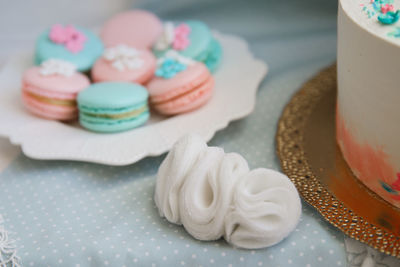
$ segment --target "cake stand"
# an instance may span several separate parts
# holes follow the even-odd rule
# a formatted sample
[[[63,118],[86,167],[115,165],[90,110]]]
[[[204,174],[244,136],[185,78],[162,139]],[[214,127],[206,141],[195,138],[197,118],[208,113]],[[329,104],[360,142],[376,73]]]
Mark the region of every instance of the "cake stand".
[[[400,209],[396,208],[385,201],[361,183],[352,173],[342,155],[335,138],[336,75],[336,64],[323,70],[305,84],[292,98],[285,108],[280,119],[276,136],[277,153],[280,159],[282,169],[294,183],[304,200],[317,209],[325,219],[349,236],[385,253],[400,258]]]

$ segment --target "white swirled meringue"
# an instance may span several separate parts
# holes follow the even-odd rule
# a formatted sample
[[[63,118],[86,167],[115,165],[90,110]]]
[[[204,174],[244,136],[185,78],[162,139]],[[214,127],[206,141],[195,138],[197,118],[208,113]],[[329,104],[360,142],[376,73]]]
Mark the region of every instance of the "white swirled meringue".
[[[245,159],[238,154],[234,153],[225,154],[221,148],[213,147],[209,147],[201,155],[197,163],[189,173],[180,193],[180,211],[182,223],[187,231],[194,237],[201,240],[215,240],[221,238],[224,233],[224,226],[225,216],[231,203],[232,199],[233,188],[238,178],[249,171],[248,165]]]
[[[201,152],[207,148],[206,143],[199,137],[195,135],[190,135],[182,138],[175,144],[160,166],[158,171],[155,192],[155,202],[159,210],[160,216],[165,217],[169,221],[173,223],[180,224],[179,205],[179,194],[184,181],[186,178],[187,174],[193,167]]]
[[[235,188],[233,195],[232,209],[227,213],[225,224],[225,239],[230,243],[238,247],[253,249],[271,246],[283,240],[289,233],[293,231],[297,224],[301,214],[301,202],[296,188],[286,175],[273,170],[265,169],[256,169],[242,177]]]
[[[207,147],[206,143],[199,137],[194,135],[190,135],[183,138],[176,143],[161,165],[158,172],[155,194],[155,202],[161,216],[165,216],[169,222],[183,225],[188,232],[194,237],[201,240],[215,240],[223,236],[231,244],[238,247],[251,249],[271,246],[281,241],[297,226],[301,213],[301,202],[296,189],[287,176],[276,171],[265,169],[257,169],[250,172],[246,160],[237,153],[224,153],[223,149],[215,147]]]
[[[73,75],[76,71],[76,66],[73,64],[67,61],[59,59],[49,59],[41,63],[39,71],[41,75],[46,76],[57,75],[61,75],[67,77],[69,77]]]

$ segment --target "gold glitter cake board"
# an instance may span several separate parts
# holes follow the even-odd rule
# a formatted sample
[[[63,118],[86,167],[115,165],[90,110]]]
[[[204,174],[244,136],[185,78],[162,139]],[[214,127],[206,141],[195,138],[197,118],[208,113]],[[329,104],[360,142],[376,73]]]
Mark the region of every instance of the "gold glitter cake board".
[[[394,207],[382,199],[357,180],[345,162],[335,139],[336,74],[336,64],[323,70],[305,84],[292,98],[285,108],[280,119],[276,136],[277,153],[283,170],[294,183],[304,200],[317,209],[325,219],[349,236],[383,252],[400,258],[400,209]]]

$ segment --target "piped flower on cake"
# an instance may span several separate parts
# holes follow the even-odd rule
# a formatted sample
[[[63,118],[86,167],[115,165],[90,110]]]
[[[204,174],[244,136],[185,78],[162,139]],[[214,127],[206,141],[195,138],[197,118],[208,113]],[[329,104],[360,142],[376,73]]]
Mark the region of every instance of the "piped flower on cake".
[[[383,189],[385,189],[390,195],[391,193],[391,198],[395,200],[400,200],[400,173],[397,173],[397,180],[391,184],[388,184],[383,181],[380,181],[380,183]]]
[[[379,22],[383,23],[381,24],[390,25],[395,23],[399,20],[400,16],[400,10],[395,11],[397,12],[391,11],[389,11],[385,13],[381,13],[378,17]]]

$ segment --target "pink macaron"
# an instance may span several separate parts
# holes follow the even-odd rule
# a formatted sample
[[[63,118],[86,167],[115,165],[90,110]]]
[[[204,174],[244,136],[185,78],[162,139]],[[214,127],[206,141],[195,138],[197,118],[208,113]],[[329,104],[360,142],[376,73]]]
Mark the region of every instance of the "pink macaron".
[[[192,111],[199,108],[208,102],[208,100],[212,97],[214,85],[214,80],[208,69],[203,63],[177,59],[170,59],[160,61],[156,71],[156,75],[147,85],[150,96],[150,103],[153,108],[160,113],[166,115],[173,115]]]
[[[103,42],[106,47],[111,47],[116,45],[123,44],[142,49],[146,48],[150,49],[161,33],[163,29],[162,23],[156,15],[147,11],[138,9],[121,13],[114,16],[103,25],[100,36]]]
[[[34,114],[47,119],[66,121],[76,119],[78,115],[78,111],[76,101],[77,94],[90,85],[90,81],[85,75],[80,73],[75,70],[75,65],[61,60],[51,59],[44,62],[38,67],[32,67],[25,72],[22,79],[22,101],[27,109]]]
[[[153,77],[156,66],[156,58],[148,49],[137,49],[124,45],[117,45],[117,46],[108,48],[104,51],[103,56],[96,61],[91,72],[91,76],[94,82],[115,81],[119,81],[132,82],[142,84],[146,83]]]

